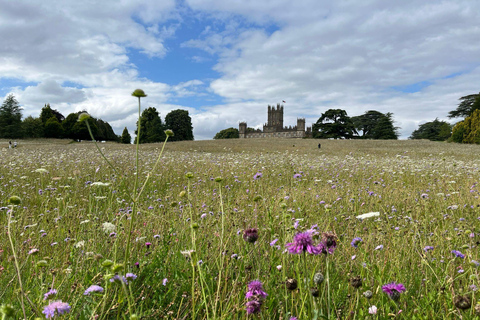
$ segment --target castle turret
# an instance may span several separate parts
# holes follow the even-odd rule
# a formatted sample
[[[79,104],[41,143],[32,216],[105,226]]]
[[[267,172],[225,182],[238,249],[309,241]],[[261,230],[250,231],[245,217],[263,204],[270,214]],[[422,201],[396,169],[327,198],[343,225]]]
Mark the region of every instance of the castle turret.
[[[239,125],[239,138],[246,138],[247,127],[247,123],[245,122],[240,122]]]

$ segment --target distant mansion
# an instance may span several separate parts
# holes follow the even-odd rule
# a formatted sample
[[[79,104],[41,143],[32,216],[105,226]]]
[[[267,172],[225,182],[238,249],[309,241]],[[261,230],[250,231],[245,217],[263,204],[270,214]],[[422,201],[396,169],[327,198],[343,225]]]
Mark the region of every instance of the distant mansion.
[[[239,138],[272,138],[276,137],[283,138],[302,138],[307,136],[311,136],[311,128],[309,127],[305,128],[305,118],[297,118],[297,125],[293,127],[291,126],[283,126],[283,122],[284,106],[277,103],[277,107],[268,105],[268,122],[263,127],[263,131],[259,129],[255,131],[247,132],[247,122],[239,122]]]

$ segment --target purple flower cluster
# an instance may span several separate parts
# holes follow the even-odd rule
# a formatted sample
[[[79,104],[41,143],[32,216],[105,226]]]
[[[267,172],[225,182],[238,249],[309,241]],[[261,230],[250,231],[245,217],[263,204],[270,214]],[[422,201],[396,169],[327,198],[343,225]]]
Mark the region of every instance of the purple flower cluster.
[[[50,299],[52,299],[50,298],[58,293],[56,289],[51,289],[51,290],[44,294],[44,299],[43,299],[44,301]]]
[[[55,311],[58,315],[62,315],[65,313],[69,313],[71,309],[71,308],[68,303],[63,302],[60,300],[51,303],[47,306],[46,306],[42,312],[45,316],[47,319],[52,318],[55,316]]]
[[[358,248],[358,244],[364,241],[359,237],[356,237],[352,240],[351,245],[352,247],[357,248]]]
[[[321,242],[317,245],[313,244],[312,233],[307,231],[303,233],[299,233],[295,235],[292,243],[287,243],[286,246],[289,252],[289,253],[296,254],[307,252],[311,254],[317,255],[322,253],[327,254],[333,254],[336,247],[336,235],[333,233],[323,233],[323,238]]]
[[[251,243],[255,243],[257,241],[258,237],[258,230],[255,228],[252,228],[244,230],[243,235],[243,239],[247,242]]]
[[[451,253],[453,253],[455,256],[460,258],[463,259],[465,258],[465,255],[461,253],[462,252],[456,250],[452,250]]]
[[[257,280],[253,280],[248,285],[248,290],[246,294],[247,303],[246,304],[246,308],[247,314],[254,314],[259,313],[264,300],[267,296],[267,293],[263,291],[263,286],[261,282]]]
[[[90,295],[92,293],[103,293],[104,289],[101,287],[97,285],[93,285],[86,289],[86,292],[85,290],[84,295]]]

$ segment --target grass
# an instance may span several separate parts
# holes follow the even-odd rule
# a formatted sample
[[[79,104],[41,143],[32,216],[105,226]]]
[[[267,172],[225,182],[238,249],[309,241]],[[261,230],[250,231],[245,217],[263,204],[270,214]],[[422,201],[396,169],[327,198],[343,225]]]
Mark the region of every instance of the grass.
[[[479,200],[479,146],[420,141],[393,141],[321,140],[322,148],[317,148],[318,140],[258,139],[167,143],[158,167],[152,172],[163,144],[140,145],[137,191],[135,191],[135,146],[106,143],[98,145],[120,173],[116,174],[99,155],[94,144],[54,140],[19,141],[18,149],[8,149],[8,141],[0,141],[0,192],[1,198],[0,222],[5,230],[0,242],[0,302],[13,307],[14,319],[23,318],[22,303],[28,319],[43,318],[45,307],[57,299],[69,304],[69,312],[54,318],[75,319],[287,319],[294,316],[300,319],[472,319],[477,317],[478,286]],[[308,231],[317,246],[328,232],[335,234],[336,247],[332,254],[292,254],[285,250],[296,234]],[[406,289],[396,301],[382,291],[382,286],[391,282],[402,283]],[[246,299],[248,283],[258,279],[268,296]],[[245,304],[252,299],[261,304],[260,313],[247,315]],[[250,228],[258,229],[258,239],[253,243],[244,240],[243,231]],[[132,272],[137,278],[126,283],[109,281],[116,275],[124,276]],[[83,295],[92,284],[105,289],[101,294]],[[151,171],[149,178],[133,212],[135,196]],[[354,217],[368,212],[379,212],[380,216],[361,220]],[[19,196],[22,202],[17,207],[7,203],[10,196]],[[17,260],[14,256],[6,231],[9,225]],[[18,262],[24,294],[19,285],[14,260]],[[58,293],[45,301],[43,295],[53,288]],[[363,238],[357,249],[350,244],[354,237]],[[314,283],[315,273],[322,273],[325,281]],[[291,290],[285,285],[295,280],[298,288]],[[465,258],[456,257],[452,250],[459,250]],[[133,227],[129,238],[129,225],[134,215]],[[366,291],[373,292],[369,300],[363,295]],[[377,314],[369,314],[373,306],[377,308]],[[114,229],[108,229],[103,223],[113,224]],[[425,246],[434,246],[433,250],[424,251]]]

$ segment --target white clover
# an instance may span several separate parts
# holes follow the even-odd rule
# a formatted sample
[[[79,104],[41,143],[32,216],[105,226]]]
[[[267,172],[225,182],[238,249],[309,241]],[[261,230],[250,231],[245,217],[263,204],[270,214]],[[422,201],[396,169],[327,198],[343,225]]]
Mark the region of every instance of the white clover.
[[[80,248],[84,247],[85,243],[85,241],[83,240],[78,242],[73,246],[76,248]]]
[[[380,216],[380,212],[371,212],[367,213],[356,216],[357,219],[361,219],[361,220],[369,218],[374,217]]]

